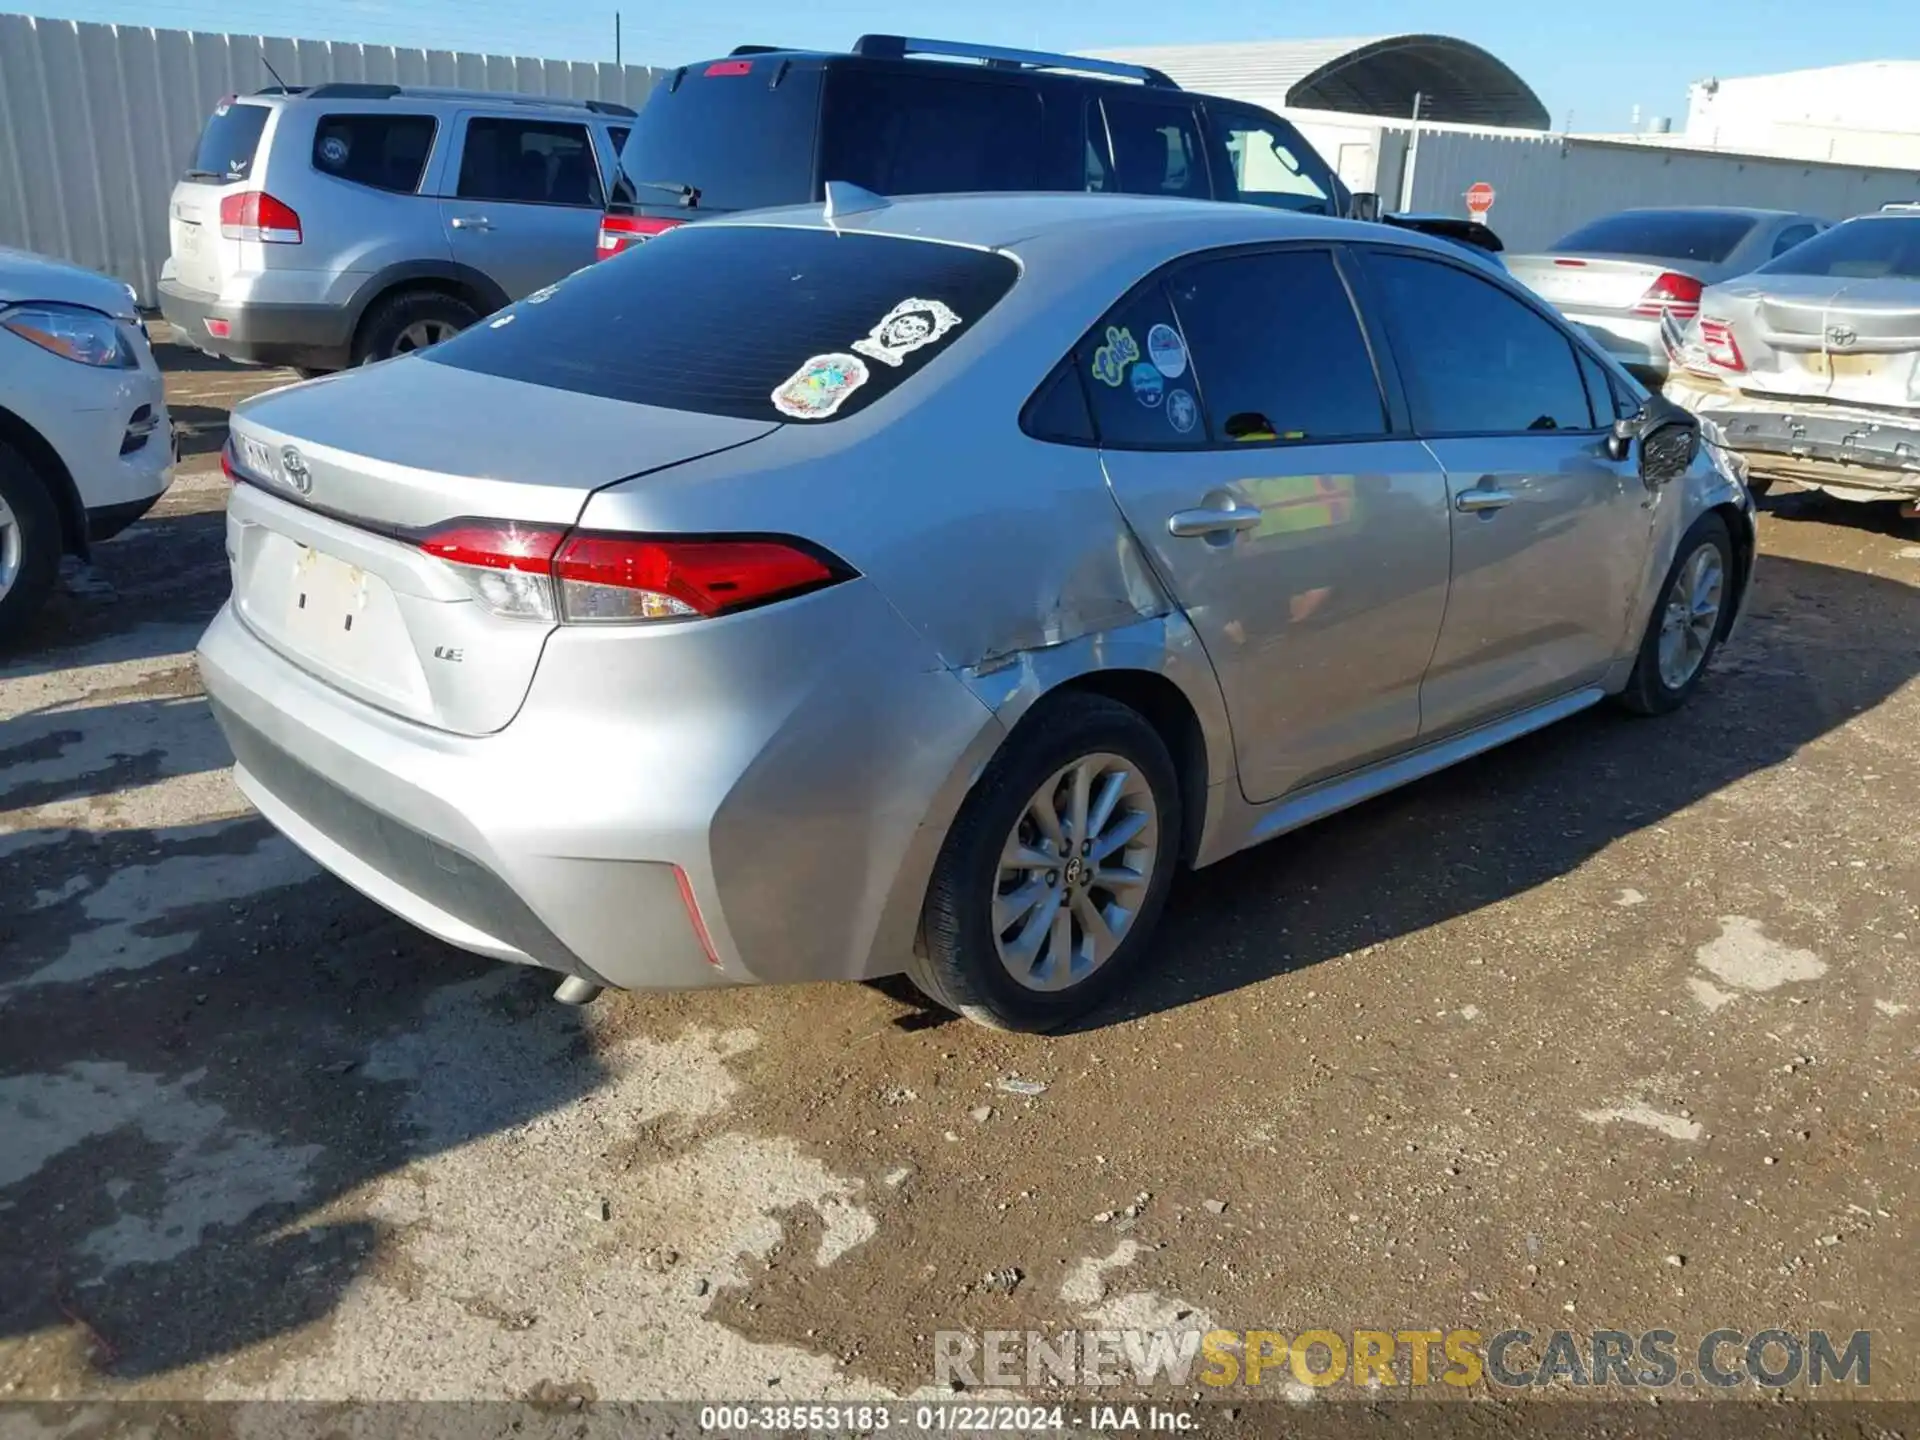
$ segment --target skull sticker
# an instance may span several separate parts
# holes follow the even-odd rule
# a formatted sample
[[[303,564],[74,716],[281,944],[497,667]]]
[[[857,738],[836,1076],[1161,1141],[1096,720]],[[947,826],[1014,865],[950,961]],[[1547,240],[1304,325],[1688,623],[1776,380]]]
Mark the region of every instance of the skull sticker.
[[[961,318],[948,306],[937,300],[909,298],[895,304],[865,338],[852,343],[854,350],[891,367],[900,367],[906,355],[935,342],[962,323]]]
[[[852,392],[868,381],[870,373],[864,361],[853,355],[835,353],[815,356],[805,362],[797,372],[772,392],[771,401],[778,413],[799,420],[818,420],[830,418]]]

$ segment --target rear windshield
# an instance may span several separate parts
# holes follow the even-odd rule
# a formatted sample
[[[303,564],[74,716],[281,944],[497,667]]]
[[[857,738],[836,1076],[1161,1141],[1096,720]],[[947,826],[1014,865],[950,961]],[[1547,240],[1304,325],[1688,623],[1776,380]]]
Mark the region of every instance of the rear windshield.
[[[587,269],[433,348],[423,360],[538,385],[671,409],[754,420],[814,423],[849,416],[913,378],[1002,299],[1017,278],[1018,265],[1005,255],[934,242],[790,228],[688,225]]]
[[[1649,210],[1624,212],[1598,219],[1562,238],[1552,250],[1609,254],[1657,260],[1688,260],[1712,265],[1725,261],[1759,222],[1755,217],[1729,213]]]
[[[644,207],[676,205],[674,195],[648,185],[691,186],[700,192],[699,209],[731,211],[804,203],[813,198],[813,168],[820,76],[818,68],[792,68],[787,62],[740,58],[688,68],[678,85],[657,84],[635,121],[620,158],[624,183],[616,187],[615,200]]]
[[[228,101],[222,103],[208,120],[202,132],[187,175],[188,179],[222,183],[248,178],[269,113],[269,107]]]
[[[1834,278],[1873,278],[1920,279],[1920,216],[1861,218],[1839,224],[1759,267],[1759,273]]]

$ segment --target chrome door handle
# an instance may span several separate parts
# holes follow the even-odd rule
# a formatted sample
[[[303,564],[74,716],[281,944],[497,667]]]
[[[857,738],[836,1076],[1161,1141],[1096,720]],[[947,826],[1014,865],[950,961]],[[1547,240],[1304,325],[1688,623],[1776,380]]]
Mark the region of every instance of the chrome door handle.
[[[460,216],[451,218],[450,223],[451,228],[458,230],[470,230],[483,231],[492,229],[490,220],[484,216]]]
[[[1480,487],[1459,492],[1455,500],[1455,508],[1464,513],[1492,512],[1513,503],[1515,498],[1509,491]]]
[[[1232,509],[1200,508],[1175,512],[1168,518],[1167,527],[1170,534],[1177,537],[1200,537],[1221,533],[1242,532],[1252,529],[1260,523],[1261,513],[1259,509],[1250,507]]]

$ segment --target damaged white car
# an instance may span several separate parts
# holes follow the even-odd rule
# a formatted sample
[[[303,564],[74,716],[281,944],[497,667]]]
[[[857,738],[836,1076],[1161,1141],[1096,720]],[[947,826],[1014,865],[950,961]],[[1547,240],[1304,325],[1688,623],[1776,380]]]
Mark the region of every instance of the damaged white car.
[[[1707,432],[1739,457],[1756,497],[1780,481],[1823,491],[1843,500],[1901,500],[1912,518],[1920,498],[1920,213],[1893,210],[1849,220],[1744,276],[1707,289],[1696,321],[1684,324],[1670,318],[1662,329],[1671,360],[1666,396],[1703,419]]]

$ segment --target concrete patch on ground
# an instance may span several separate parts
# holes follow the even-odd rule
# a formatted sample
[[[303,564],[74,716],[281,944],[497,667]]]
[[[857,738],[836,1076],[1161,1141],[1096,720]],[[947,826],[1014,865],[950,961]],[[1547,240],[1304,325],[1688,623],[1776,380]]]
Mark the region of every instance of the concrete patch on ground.
[[[93,924],[70,937],[62,954],[0,989],[0,1001],[13,989],[85,981],[110,972],[142,970],[190,949],[200,937],[196,929],[179,929],[157,934],[144,933],[146,927],[182,909],[238,899],[305,880],[317,873],[312,862],[278,835],[263,835],[251,848],[235,853],[169,855],[150,864],[121,868],[81,900],[82,915]],[[200,834],[218,834],[225,826],[204,826]]]
[[[1891,1017],[1896,1017],[1907,1013],[1911,1007],[1907,1004],[1894,1002],[1883,999],[1875,999],[1874,1004],[1875,1008],[1880,1014]]]
[[[165,1261],[192,1249],[210,1229],[237,1224],[262,1206],[297,1201],[307,1192],[306,1171],[321,1149],[316,1145],[283,1146],[260,1132],[229,1126],[225,1108],[193,1096],[206,1071],[200,1069],[172,1081],[113,1062],[75,1062],[58,1073],[0,1077],[0,1129],[9,1139],[0,1153],[0,1190],[28,1178],[57,1155],[130,1125],[169,1153],[159,1173],[164,1195],[157,1214],[120,1214],[113,1223],[87,1236],[78,1248],[108,1271],[127,1265]]]
[[[1098,1304],[1105,1296],[1106,1285],[1104,1275],[1106,1271],[1131,1265],[1138,1253],[1138,1242],[1124,1238],[1107,1257],[1085,1257],[1069,1272],[1059,1289],[1060,1298],[1075,1306],[1090,1307]]]
[[[1710,1012],[1716,1011],[1731,1003],[1738,998],[1735,994],[1721,989],[1710,981],[1697,976],[1689,978],[1687,984],[1697,1002],[1705,1009]]]
[[[1604,1127],[1616,1122],[1646,1127],[1676,1140],[1695,1141],[1701,1138],[1704,1129],[1699,1122],[1658,1111],[1643,1102],[1634,1102],[1610,1108],[1581,1112],[1582,1119]]]
[[[1750,992],[1767,992],[1789,983],[1814,980],[1826,974],[1828,966],[1809,950],[1792,948],[1765,936],[1760,922],[1741,916],[1721,917],[1721,934],[1698,949],[1695,962],[1729,987]]]
[[[758,1043],[752,1031],[693,1028],[672,1039],[632,1038],[581,1057],[581,1016],[556,1005],[517,1015],[507,1027],[493,1013],[512,981],[505,972],[439,991],[418,1028],[377,1045],[362,1072],[411,1088],[402,1114],[418,1134],[423,1158],[373,1187],[366,1209],[387,1232],[392,1264],[356,1278],[317,1345],[281,1363],[239,1368],[215,1387],[222,1398],[448,1399],[524,1397],[546,1384],[586,1387],[603,1400],[668,1394],[716,1398],[767,1393],[767,1377],[779,1376],[779,1395],[827,1399],[880,1392],[844,1374],[837,1360],[794,1347],[756,1343],[706,1316],[716,1290],[749,1284],[742,1262],[764,1258],[784,1238],[789,1213],[811,1209],[821,1224],[815,1263],[828,1265],[874,1236],[877,1221],[861,1203],[861,1183],[832,1173],[791,1139],[712,1130],[739,1089],[727,1062]],[[590,1063],[601,1073],[587,1092],[528,1118],[500,1111],[517,1088],[488,1076]]]

